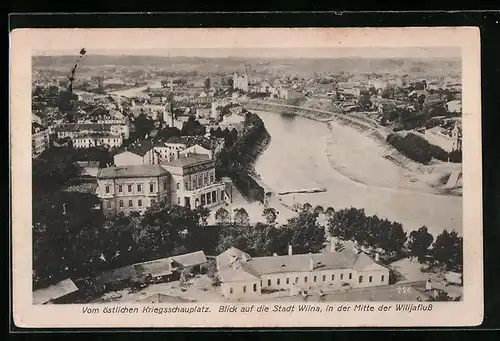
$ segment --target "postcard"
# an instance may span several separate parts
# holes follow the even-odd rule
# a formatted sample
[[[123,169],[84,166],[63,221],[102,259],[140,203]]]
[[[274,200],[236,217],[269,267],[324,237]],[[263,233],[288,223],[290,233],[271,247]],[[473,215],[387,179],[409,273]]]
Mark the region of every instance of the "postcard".
[[[481,120],[480,43],[478,27],[408,28],[237,28],[143,29],[15,29],[10,36],[10,121],[12,192],[12,283],[14,324],[19,327],[100,328],[279,327],[424,327],[480,325],[483,316]]]

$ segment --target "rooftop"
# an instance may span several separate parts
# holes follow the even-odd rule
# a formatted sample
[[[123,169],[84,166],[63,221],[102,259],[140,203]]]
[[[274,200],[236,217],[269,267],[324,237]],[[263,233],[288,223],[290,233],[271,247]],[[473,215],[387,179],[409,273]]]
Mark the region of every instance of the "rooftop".
[[[108,131],[111,129],[111,125],[107,124],[85,123],[83,124],[66,124],[62,126],[55,128],[55,131],[58,132],[67,131],[71,131],[75,132],[87,130],[100,131]]]
[[[238,249],[232,248],[216,257],[224,281],[234,281],[249,277],[257,277],[262,275],[293,272],[309,272],[311,259],[313,262],[313,270],[353,269],[358,271],[363,270],[378,270],[384,267],[373,260],[363,252],[356,253],[353,249],[346,249],[340,252],[329,252],[313,254],[304,254],[277,256],[259,257],[252,258]],[[243,259],[244,253],[247,257],[247,260]]]
[[[136,142],[133,144],[128,146],[121,149],[121,153],[126,152],[130,152],[137,155],[142,156],[143,156],[149,151],[153,148],[153,144],[151,141],[147,140],[146,141]]]
[[[193,154],[188,156],[179,158],[175,160],[168,162],[163,162],[162,165],[165,166],[174,167],[178,167],[183,168],[195,165],[200,164],[206,163],[208,161],[212,161],[208,155],[202,154]]]
[[[152,165],[147,164],[145,165],[135,165],[115,167],[111,167],[100,169],[97,176],[100,179],[120,178],[143,177],[153,177],[168,174],[166,170],[159,165],[154,164]]]
[[[195,252],[181,255],[170,257],[173,261],[179,264],[184,267],[199,265],[207,262],[207,259],[203,251],[197,251]]]
[[[34,291],[33,296],[33,304],[44,304],[55,299],[59,298],[74,292],[78,291],[78,288],[71,279],[66,279],[61,281],[54,285],[41,289]]]

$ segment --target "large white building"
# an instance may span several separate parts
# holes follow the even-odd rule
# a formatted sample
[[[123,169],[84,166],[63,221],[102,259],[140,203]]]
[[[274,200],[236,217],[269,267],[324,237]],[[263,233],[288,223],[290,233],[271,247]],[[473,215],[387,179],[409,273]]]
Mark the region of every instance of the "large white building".
[[[49,130],[36,122],[32,122],[32,157],[36,157],[39,155],[50,146]]]
[[[101,199],[103,211],[106,215],[111,216],[119,212],[127,214],[131,212],[138,212],[142,214],[149,207],[156,202],[162,202],[169,205],[178,205],[193,208],[200,206],[211,208],[225,203],[229,196],[226,191],[226,183],[215,180],[215,162],[207,155],[194,154],[169,162],[165,162],[160,165],[154,164],[145,164],[102,168],[97,175],[98,183],[98,195]]]
[[[90,134],[84,134],[71,138],[73,147],[78,149],[83,148],[99,147],[101,146],[109,148],[116,148],[120,147],[123,143],[123,138],[121,134],[105,133],[94,133]]]
[[[291,245],[287,256],[254,257],[233,247],[224,252],[216,257],[217,267],[221,281],[221,292],[224,297],[234,299],[256,298],[263,294],[265,290],[274,291],[278,290],[287,291],[292,297],[302,291],[332,291],[349,288],[356,288],[380,286],[389,284],[389,269],[375,261],[366,254],[357,250],[348,248],[339,252],[332,249],[328,252],[313,254],[292,254]]]

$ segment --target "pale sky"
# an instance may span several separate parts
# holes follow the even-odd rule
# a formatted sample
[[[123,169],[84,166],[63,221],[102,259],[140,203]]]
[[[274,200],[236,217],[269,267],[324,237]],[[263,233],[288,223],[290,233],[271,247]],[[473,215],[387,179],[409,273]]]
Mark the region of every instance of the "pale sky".
[[[374,58],[460,58],[461,54],[461,48],[444,48],[434,47],[412,48],[402,47],[404,48],[346,48],[327,48],[217,48],[209,48],[185,49],[181,48],[165,49],[106,49],[97,49],[87,48],[87,55],[129,55],[152,56],[167,56],[206,57],[249,57],[272,58],[342,58],[351,57]],[[73,50],[34,51],[33,55],[59,56],[64,55],[79,55],[79,49]]]

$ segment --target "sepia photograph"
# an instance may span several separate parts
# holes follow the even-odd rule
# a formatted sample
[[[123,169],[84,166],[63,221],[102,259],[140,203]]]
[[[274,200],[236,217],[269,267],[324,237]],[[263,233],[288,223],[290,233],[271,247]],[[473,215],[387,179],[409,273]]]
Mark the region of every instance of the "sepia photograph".
[[[109,315],[126,315],[127,327],[149,314],[178,316],[173,326],[189,326],[187,315],[220,315],[214,325],[286,326],[295,314],[309,314],[307,325],[331,326],[338,314],[377,313],[378,322],[398,314],[400,321],[417,313],[431,325],[437,324],[423,314],[449,314],[465,301],[477,303],[476,316],[482,312],[482,282],[480,136],[480,87],[466,75],[480,76],[476,65],[466,63],[458,33],[454,33],[455,44],[425,44],[416,38],[406,44],[368,44],[368,37],[350,44],[363,29],[349,29],[354,33],[339,46],[339,36],[333,34],[329,45],[320,31],[302,30],[305,36],[316,37],[315,44],[279,44],[280,36],[288,38],[286,30],[270,29],[262,44],[257,43],[265,30],[192,30],[187,35],[205,43],[148,44],[125,42],[128,30],[118,30],[121,44],[98,44],[99,30],[61,34],[58,44],[56,29],[44,35],[34,30],[19,33],[47,41],[27,49],[29,62],[20,72],[29,80],[23,106],[32,112],[10,112],[23,120],[12,134],[27,142],[26,124],[31,124],[31,145],[23,147],[26,180],[18,180],[25,188],[18,212],[27,222],[12,233],[30,236],[22,251],[12,247],[22,265],[22,287],[32,289],[22,296],[29,306],[64,311],[105,321]],[[232,35],[254,43],[240,44],[228,38]],[[361,314],[351,325],[364,324]],[[225,43],[209,45],[219,38]],[[414,37],[424,37],[421,29]]]

